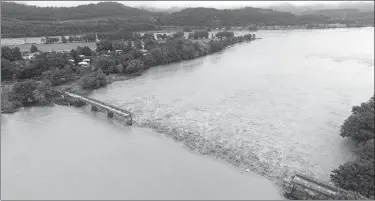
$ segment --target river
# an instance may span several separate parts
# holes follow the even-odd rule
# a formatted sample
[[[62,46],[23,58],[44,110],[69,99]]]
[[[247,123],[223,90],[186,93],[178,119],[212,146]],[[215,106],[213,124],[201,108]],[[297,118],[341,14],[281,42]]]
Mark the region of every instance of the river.
[[[88,108],[69,108],[60,106],[41,108],[29,108],[14,114],[2,115],[1,139],[2,163],[2,199],[82,199],[282,199],[271,180],[275,181],[282,175],[298,172],[307,173],[327,182],[331,170],[346,162],[355,159],[351,149],[352,143],[339,136],[340,125],[350,115],[352,106],[368,100],[374,93],[374,28],[353,29],[273,31],[259,31],[256,35],[264,39],[235,45],[217,54],[189,61],[152,68],[135,79],[116,82],[92,93],[92,97],[129,110],[134,113],[135,127],[125,127],[114,120],[107,120],[104,115],[91,113]],[[182,145],[150,129],[141,127],[162,127],[166,129],[193,133],[213,141],[218,139],[225,144],[248,155],[254,155],[250,173],[244,173],[220,160],[191,153]]]

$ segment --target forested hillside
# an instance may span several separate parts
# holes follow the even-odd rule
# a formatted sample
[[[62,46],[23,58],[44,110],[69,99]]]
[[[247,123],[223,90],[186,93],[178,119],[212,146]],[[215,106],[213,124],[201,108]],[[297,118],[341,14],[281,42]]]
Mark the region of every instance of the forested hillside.
[[[121,3],[107,2],[95,4],[83,5],[75,7],[38,7],[6,2],[2,2],[1,15],[2,19],[1,32],[3,38],[12,37],[54,36],[76,34],[80,34],[90,32],[99,32],[120,30],[139,31],[152,30],[156,28],[154,19],[163,14],[125,6]]]
[[[332,23],[338,22],[345,23],[352,23],[359,20],[367,22],[373,20],[374,14],[370,12],[363,14],[363,12],[350,12],[344,15],[338,11],[305,13],[304,15],[296,15],[289,12],[282,12],[271,9],[265,9],[248,7],[237,9],[193,8],[187,8],[177,12],[172,13],[162,12],[153,12],[142,9],[134,8],[126,6],[120,3],[108,2],[70,7],[39,7],[7,2],[2,2],[1,5],[1,33],[3,38],[16,37],[56,36],[78,34],[97,32],[109,32],[121,30],[132,31],[142,31],[155,30],[162,26],[200,26],[209,27],[246,26],[250,24],[267,25],[290,25]]]
[[[9,2],[1,2],[2,9],[1,10],[1,15],[5,17],[10,18],[27,21],[53,21],[74,20],[92,18],[115,16],[125,17],[144,16],[151,16],[157,13],[152,13],[146,10],[143,10],[126,6],[120,3],[110,2],[103,2],[96,4],[81,5],[76,7],[40,7],[32,6]]]
[[[367,23],[373,22],[374,20],[374,11],[361,11],[357,9],[325,9],[323,10],[319,10],[307,11],[303,12],[303,14],[322,15],[329,17],[333,19],[342,19],[354,21],[361,21]]]
[[[293,22],[296,18],[296,16],[290,13],[274,11],[270,9],[263,9],[248,7],[240,9],[227,9],[221,10],[213,8],[205,8],[202,7],[198,8],[188,8],[164,17],[159,18],[162,24],[185,25],[214,25],[216,24],[224,26],[237,26],[246,25],[250,23],[284,23]]]

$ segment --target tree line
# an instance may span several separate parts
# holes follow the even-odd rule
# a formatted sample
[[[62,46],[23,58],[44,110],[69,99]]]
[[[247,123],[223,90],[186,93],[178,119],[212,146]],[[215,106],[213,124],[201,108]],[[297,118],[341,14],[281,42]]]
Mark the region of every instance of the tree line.
[[[336,169],[332,171],[331,180],[335,185],[344,189],[357,192],[370,199],[374,199],[375,182],[374,153],[374,140],[375,136],[374,121],[374,95],[368,101],[363,103],[359,106],[354,106],[352,109],[352,114],[346,119],[341,127],[340,136],[351,139],[357,143],[357,147],[356,150],[357,156],[356,160],[341,165]]]
[[[131,31],[140,31],[159,30],[158,26],[150,23],[136,23],[138,22],[130,23],[122,20],[115,24],[111,24],[106,21],[102,22],[75,22],[77,23],[69,22],[64,23],[50,22],[36,22],[18,21],[2,20],[1,29],[2,38],[34,37],[45,36],[77,35],[81,35],[87,33],[101,33],[114,32],[122,30]]]
[[[2,17],[10,18],[27,21],[55,21],[72,20],[104,17],[115,16],[127,17],[129,18],[135,16],[149,16],[158,15],[158,13],[153,13],[146,10],[139,9],[126,6],[124,4],[113,2],[102,2],[95,4],[81,5],[73,7],[41,7],[26,5],[10,2],[1,2],[2,10]]]
[[[338,22],[345,23],[355,23],[355,21],[346,19],[335,19],[322,15],[309,14],[305,15],[297,15],[287,12],[282,12],[270,9],[265,9],[249,7],[234,9],[192,8],[188,8],[171,14],[156,12],[151,12],[125,6],[119,3],[109,2],[85,5],[67,8],[38,7],[6,2],[2,2],[2,25],[1,33],[3,38],[16,37],[57,36],[74,34],[109,32],[121,30],[132,31],[145,31],[158,29],[162,26],[190,26],[209,27],[246,26],[250,24],[265,25],[292,25],[311,24],[334,23]]]
[[[2,80],[14,80],[18,84],[13,86],[13,91],[10,92],[8,109],[11,108],[15,109],[24,106],[47,103],[49,98],[53,97],[47,89],[50,87],[60,85],[79,78],[82,88],[87,89],[93,89],[106,86],[108,80],[106,76],[110,74],[120,74],[137,75],[152,67],[179,61],[192,59],[219,51],[230,45],[241,42],[253,40],[253,35],[248,35],[235,37],[231,37],[221,40],[211,40],[208,44],[204,44],[186,39],[179,34],[169,37],[165,43],[158,43],[155,39],[150,37],[150,34],[142,36],[137,35],[134,41],[113,41],[108,37],[99,41],[95,51],[86,46],[82,47],[79,46],[69,52],[40,52],[34,44],[31,48],[30,52],[38,52],[32,60],[22,60],[19,48],[2,47],[1,70]],[[83,67],[76,65],[85,58],[90,58],[91,62],[89,67]],[[147,53],[141,51],[141,43],[145,43],[145,49],[149,49]],[[23,93],[28,90],[31,93]],[[117,50],[121,50],[120,54]]]

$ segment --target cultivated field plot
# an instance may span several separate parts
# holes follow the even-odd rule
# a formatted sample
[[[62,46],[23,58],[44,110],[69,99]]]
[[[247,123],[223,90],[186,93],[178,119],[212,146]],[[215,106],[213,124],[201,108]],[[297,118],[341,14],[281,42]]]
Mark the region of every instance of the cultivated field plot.
[[[91,49],[95,49],[96,47],[96,43],[94,42],[88,42],[84,43],[65,43],[47,44],[35,44],[38,48],[40,50],[45,52],[48,51],[54,51],[67,50],[76,49],[78,45],[79,46],[87,46],[91,48]],[[13,48],[14,47],[19,47],[21,51],[30,51],[30,48],[32,44],[24,44],[20,45],[10,45],[9,47]]]

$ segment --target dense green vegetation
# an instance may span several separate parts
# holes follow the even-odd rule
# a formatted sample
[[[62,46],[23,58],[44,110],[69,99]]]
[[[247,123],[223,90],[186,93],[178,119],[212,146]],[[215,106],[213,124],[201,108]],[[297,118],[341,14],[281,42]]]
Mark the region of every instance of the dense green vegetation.
[[[33,53],[38,52],[38,48],[34,45],[32,45],[30,49],[30,52]]]
[[[360,21],[365,23],[369,23],[374,22],[374,12],[372,11],[361,11],[357,9],[326,9],[322,10],[312,10],[303,12],[303,14],[308,15],[323,15],[331,18],[332,19],[340,20],[341,19],[348,19],[351,21]]]
[[[84,89],[96,89],[107,85],[107,79],[105,75],[101,69],[96,70],[98,71],[91,72],[83,76],[81,80],[81,84]]]
[[[374,95],[370,100],[358,106],[354,106],[352,109],[352,114],[345,121],[341,128],[341,136],[349,138],[357,142],[358,148],[357,152],[358,156],[356,160],[352,162],[349,162],[332,171],[331,180],[335,185],[344,189],[357,192],[369,198],[374,199],[375,182],[374,177],[375,179],[374,171],[375,173],[374,162],[374,140],[375,136],[374,121]]]
[[[22,59],[22,56],[19,48],[17,47],[11,48],[7,46],[2,46],[1,49],[1,58],[4,59],[11,61],[20,60]]]
[[[27,89],[30,93],[35,91],[40,82],[47,83],[49,87],[61,85],[74,80],[80,79],[80,84],[83,89],[96,89],[107,85],[108,81],[106,75],[113,74],[120,74],[137,75],[152,67],[179,61],[192,59],[212,53],[218,52],[228,46],[233,44],[254,39],[250,34],[237,37],[231,36],[221,40],[212,40],[207,43],[185,39],[182,32],[178,32],[164,42],[160,43],[154,39],[153,35],[147,34],[141,37],[137,34],[134,34],[133,41],[124,41],[112,40],[108,37],[99,41],[95,52],[86,46],[73,49],[69,52],[39,52],[37,46],[32,46],[31,51],[36,53],[34,58],[23,60],[18,48],[2,47],[2,61],[1,75],[3,81],[18,81],[15,83],[29,83],[31,88]],[[38,91],[34,93],[39,96],[32,97],[28,92],[23,98],[21,92],[13,91],[19,88],[18,84],[17,86],[7,94],[10,97],[15,93],[17,98],[7,98],[8,107],[15,108],[32,104],[45,103],[47,95]],[[85,58],[90,60],[89,67],[77,65]],[[141,51],[140,43],[143,42],[148,52]],[[43,97],[38,99],[34,97]],[[26,103],[25,100],[31,100]],[[206,33],[208,35],[207,31],[201,33]]]
[[[11,112],[16,108],[25,106],[40,105],[46,105],[50,103],[49,101],[53,94],[51,84],[48,80],[39,81],[31,80],[25,80],[27,81],[17,82],[12,86],[12,90],[7,94],[7,99],[1,99],[7,101],[2,104],[2,109],[9,110]],[[10,104],[10,106],[6,105],[6,104]],[[8,106],[4,108],[3,106]],[[2,97],[4,96],[2,93]]]
[[[295,25],[307,23],[320,23],[331,22],[330,17],[315,15],[305,15],[297,16],[287,12],[282,12],[270,9],[265,9],[248,7],[237,9],[223,9],[205,8],[202,7],[198,8],[189,8],[167,15],[162,16],[157,20],[163,25],[193,26],[245,26],[250,24],[277,25]]]
[[[42,7],[30,6],[16,3],[8,2],[1,2],[2,10],[2,16],[15,19],[27,21],[53,21],[72,20],[92,18],[96,18],[112,16],[126,17],[139,16],[145,15],[146,16],[152,16],[158,13],[152,13],[146,10],[143,10],[126,6],[123,4],[111,2],[102,2],[95,4],[82,5],[74,7]]]
[[[128,7],[120,3],[110,2],[104,2],[96,4],[83,5],[75,7],[39,7],[7,2],[2,2],[2,16],[1,33],[3,38],[16,37],[51,36],[81,35],[87,33],[117,32],[122,30],[127,31],[145,31],[158,29],[162,26],[184,26],[184,32],[192,32],[187,26],[200,27],[213,27],[246,26],[251,24],[264,25],[287,25],[318,24],[342,22],[343,23],[355,23],[356,21],[373,22],[373,12],[369,12],[365,14],[350,13],[349,17],[344,17],[347,15],[337,15],[332,12],[314,13],[307,13],[304,15],[295,15],[289,12],[282,12],[271,9],[265,9],[249,7],[234,9],[194,8],[188,8],[177,12],[171,13],[152,12],[135,8]]]
[[[14,37],[54,36],[79,35],[86,33],[90,33],[115,32],[123,30],[130,31],[140,31],[155,30],[157,27],[155,23],[155,18],[161,13],[152,13],[147,11],[129,7],[119,3],[109,2],[104,2],[96,4],[83,5],[75,7],[42,7],[30,6],[8,2],[2,2],[2,16],[1,33],[3,38]]]

